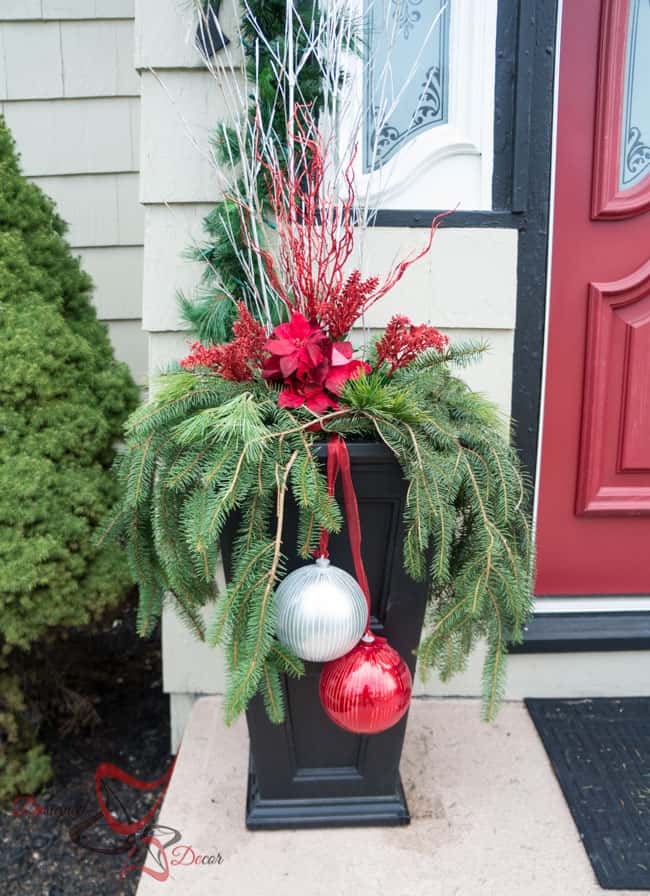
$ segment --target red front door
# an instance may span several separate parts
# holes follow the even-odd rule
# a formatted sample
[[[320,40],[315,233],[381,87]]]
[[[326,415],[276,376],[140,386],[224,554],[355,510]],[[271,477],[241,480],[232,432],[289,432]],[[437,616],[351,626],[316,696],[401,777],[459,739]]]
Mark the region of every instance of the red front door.
[[[538,566],[536,593],[542,595],[650,594],[650,0],[565,0],[561,32],[554,213],[545,387],[537,525]]]

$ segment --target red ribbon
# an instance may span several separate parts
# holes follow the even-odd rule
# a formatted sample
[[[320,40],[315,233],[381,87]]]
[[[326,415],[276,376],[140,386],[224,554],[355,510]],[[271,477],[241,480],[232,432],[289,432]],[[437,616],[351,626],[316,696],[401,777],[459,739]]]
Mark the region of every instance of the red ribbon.
[[[328,449],[327,473],[328,481],[328,495],[334,496],[337,477],[340,471],[342,480],[345,510],[354,566],[357,579],[366,599],[368,610],[368,617],[366,633],[370,634],[371,603],[370,590],[361,553],[361,529],[357,498],[352,479],[349,453],[344,439],[339,434],[333,434],[329,436]],[[329,532],[323,528],[320,535],[319,556],[328,557]]]
[[[101,811],[110,828],[116,833],[123,835],[131,835],[143,829],[153,818],[165,795],[175,764],[175,759],[162,777],[154,781],[143,781],[129,774],[111,763],[101,763],[97,768],[95,774],[95,791]],[[103,794],[102,783],[106,780],[116,780],[134,789],[141,791],[152,791],[165,786],[154,804],[142,818],[132,823],[123,823],[114,817],[108,808]]]

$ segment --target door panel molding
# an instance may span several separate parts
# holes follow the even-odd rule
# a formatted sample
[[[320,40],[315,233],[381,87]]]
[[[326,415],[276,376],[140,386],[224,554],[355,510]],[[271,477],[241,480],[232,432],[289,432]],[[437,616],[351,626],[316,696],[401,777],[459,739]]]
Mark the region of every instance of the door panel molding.
[[[603,515],[612,516],[650,514],[650,460],[645,460],[650,450],[650,424],[647,418],[638,419],[640,405],[647,401],[645,385],[648,380],[648,352],[650,340],[650,261],[626,277],[612,283],[591,283],[589,289],[588,330],[585,363],[582,430],[578,472],[577,514],[585,516]],[[607,444],[607,434],[613,427],[618,435],[616,449]],[[618,410],[618,426],[612,427],[612,416]]]

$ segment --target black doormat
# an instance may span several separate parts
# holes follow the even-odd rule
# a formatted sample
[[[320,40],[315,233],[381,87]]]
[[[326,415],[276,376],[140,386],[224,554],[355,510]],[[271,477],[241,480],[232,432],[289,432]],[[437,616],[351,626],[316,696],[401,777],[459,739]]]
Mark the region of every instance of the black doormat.
[[[584,700],[526,699],[526,705],[549,757],[600,885],[607,889],[650,890],[650,698],[598,699]]]

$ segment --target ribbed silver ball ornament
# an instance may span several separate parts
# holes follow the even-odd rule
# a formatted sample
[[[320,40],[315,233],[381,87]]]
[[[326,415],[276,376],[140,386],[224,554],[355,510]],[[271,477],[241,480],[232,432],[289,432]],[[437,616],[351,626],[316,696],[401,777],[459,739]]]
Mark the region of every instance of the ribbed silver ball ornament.
[[[355,646],[365,631],[367,619],[367,605],[365,596],[357,581],[345,571],[333,565],[325,558],[318,558],[314,563],[300,568],[289,574],[279,585],[274,596],[277,614],[276,634],[281,643],[302,659],[315,662],[327,662],[342,656]]]

